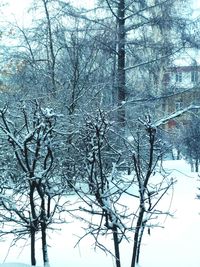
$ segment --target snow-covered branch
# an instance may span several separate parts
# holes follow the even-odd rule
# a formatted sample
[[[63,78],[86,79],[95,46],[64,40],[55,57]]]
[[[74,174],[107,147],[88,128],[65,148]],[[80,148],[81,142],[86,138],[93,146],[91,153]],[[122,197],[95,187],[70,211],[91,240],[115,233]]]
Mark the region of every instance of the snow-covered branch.
[[[159,121],[154,122],[153,125],[154,127],[158,127],[165,124],[171,120],[176,118],[192,110],[199,109],[200,109],[200,106],[198,105],[191,105],[183,109],[177,111],[163,118],[158,120]]]

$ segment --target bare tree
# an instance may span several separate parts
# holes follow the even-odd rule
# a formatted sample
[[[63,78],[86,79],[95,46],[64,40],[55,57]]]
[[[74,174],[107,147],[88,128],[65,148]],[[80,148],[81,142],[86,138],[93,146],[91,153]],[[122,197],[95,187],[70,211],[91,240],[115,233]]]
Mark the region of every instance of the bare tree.
[[[132,107],[130,104],[126,109],[126,103],[136,99],[139,97],[148,98],[163,93],[163,77],[169,63],[176,53],[184,49],[184,40],[185,32],[189,30],[186,25],[186,19],[180,14],[179,1],[175,2],[170,0],[164,1],[139,1],[135,2],[127,0],[114,1],[112,0],[103,0],[98,1],[99,5],[104,12],[104,22],[100,22],[106,27],[110,27],[110,23],[105,23],[111,20],[109,15],[112,15],[112,23],[115,27],[110,28],[110,32],[116,30],[115,46],[116,66],[116,70],[115,75],[116,79],[115,88],[116,102],[118,106],[118,120],[122,122],[129,118],[129,113],[137,112],[135,106],[136,102],[132,102]]]
[[[59,162],[55,159],[56,137],[56,125],[57,115],[50,109],[44,109],[36,102],[32,107],[26,108],[22,107],[20,111],[22,116],[14,120],[14,114],[8,115],[8,111],[7,107],[1,109],[1,121],[0,128],[4,135],[10,145],[10,150],[14,157],[14,163],[17,168],[16,174],[11,172],[9,176],[5,178],[6,183],[1,183],[1,206],[3,210],[1,214],[1,221],[6,224],[11,223],[15,228],[9,231],[2,229],[0,233],[3,235],[10,233],[16,235],[16,241],[25,235],[30,235],[31,245],[31,264],[36,265],[35,247],[36,237],[37,233],[41,232],[42,249],[44,265],[49,266],[47,246],[47,229],[51,224],[64,221],[59,215],[65,210],[65,201],[60,202],[62,195],[66,192],[67,186],[61,179],[58,172]],[[14,198],[10,199],[9,195],[12,194]]]
[[[111,253],[115,258],[116,266],[119,267],[123,265],[120,259],[120,243],[124,240],[130,240],[130,235],[133,236],[133,251],[131,267],[135,266],[139,261],[140,248],[144,231],[147,227],[149,234],[152,227],[158,226],[158,223],[152,223],[159,215],[168,214],[170,213],[157,209],[159,203],[174,183],[162,172],[156,180],[153,173],[158,172],[158,166],[165,150],[156,135],[157,131],[151,122],[149,116],[145,121],[140,121],[141,127],[132,140],[135,140],[130,143],[122,136],[116,133],[117,137],[123,139],[120,143],[120,151],[118,150],[114,139],[115,134],[111,126],[106,118],[106,114],[100,110],[95,117],[92,116],[86,120],[86,131],[82,138],[83,144],[82,149],[86,154],[82,161],[84,161],[87,172],[85,175],[88,188],[84,187],[82,189],[74,187],[75,191],[83,202],[80,211],[91,214],[92,220],[83,215],[81,219],[88,223],[89,227],[86,232],[85,236],[89,234],[94,237],[96,246]],[[120,167],[120,163],[125,158],[123,154],[132,155],[132,173],[127,177]],[[101,239],[101,235],[108,235],[112,234],[114,253],[108,249]],[[134,203],[131,207],[123,200],[130,198],[130,202]],[[123,151],[121,145],[124,141]],[[97,219],[93,219],[94,215]]]
[[[200,131],[199,122],[199,118],[198,114],[192,114],[188,119],[188,123],[179,127],[176,131],[179,131],[179,136],[181,143],[181,153],[184,155],[191,165],[192,169],[194,168],[195,172],[198,172],[199,168],[200,157],[199,156],[200,147],[199,138]]]

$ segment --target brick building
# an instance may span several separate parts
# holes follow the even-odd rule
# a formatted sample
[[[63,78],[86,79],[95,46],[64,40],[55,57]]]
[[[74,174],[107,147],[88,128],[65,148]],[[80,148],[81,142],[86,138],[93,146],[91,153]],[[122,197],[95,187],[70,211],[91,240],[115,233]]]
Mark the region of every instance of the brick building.
[[[200,65],[195,59],[195,61],[190,58],[180,59],[176,61],[174,65],[168,68],[163,77],[163,82],[162,95],[163,97],[161,101],[161,107],[162,115],[167,115],[175,112],[185,108],[191,105],[200,105]],[[187,123],[188,118],[189,114],[185,114],[179,118],[172,120],[168,122],[167,128],[171,128],[180,123]]]

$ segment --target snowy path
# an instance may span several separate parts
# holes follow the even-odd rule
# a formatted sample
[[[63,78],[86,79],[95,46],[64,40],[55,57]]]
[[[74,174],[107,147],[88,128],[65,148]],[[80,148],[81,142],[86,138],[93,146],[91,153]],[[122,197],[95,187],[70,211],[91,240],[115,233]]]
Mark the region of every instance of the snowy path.
[[[200,201],[195,199],[197,192],[197,187],[199,185],[196,178],[191,178],[197,176],[195,173],[191,173],[189,165],[186,167],[183,161],[179,161],[178,166],[176,162],[168,162],[168,168],[176,169],[177,168],[183,173],[175,172],[178,181],[175,186],[175,190],[172,205],[172,210],[176,210],[175,214],[173,219],[167,218],[165,225],[165,229],[155,229],[152,233],[151,237],[146,239],[147,246],[143,246],[143,256],[141,259],[141,263],[142,267],[196,267],[200,266],[199,242],[200,238]],[[186,176],[182,173],[189,174]]]

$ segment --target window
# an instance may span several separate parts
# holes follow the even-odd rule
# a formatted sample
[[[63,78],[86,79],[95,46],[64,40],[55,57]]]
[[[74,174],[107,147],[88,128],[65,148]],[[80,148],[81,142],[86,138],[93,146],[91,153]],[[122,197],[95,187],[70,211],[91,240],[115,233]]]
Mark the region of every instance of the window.
[[[180,99],[179,101],[176,101],[175,104],[175,110],[178,111],[183,108],[183,103]]]
[[[198,72],[196,71],[192,71],[191,74],[191,82],[195,83],[196,82],[198,81]]]
[[[176,82],[182,82],[182,73],[181,72],[177,72],[176,74],[176,78],[175,76],[176,79]]]

